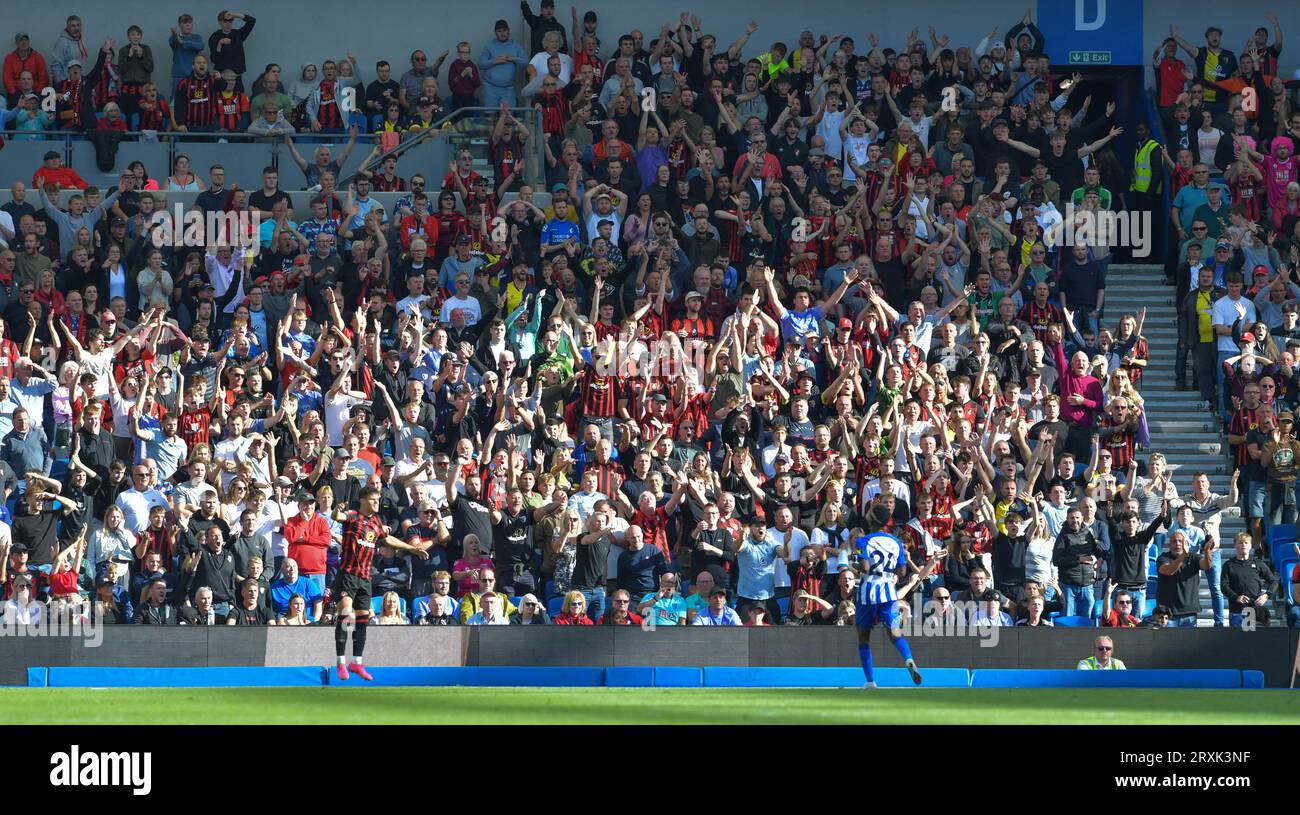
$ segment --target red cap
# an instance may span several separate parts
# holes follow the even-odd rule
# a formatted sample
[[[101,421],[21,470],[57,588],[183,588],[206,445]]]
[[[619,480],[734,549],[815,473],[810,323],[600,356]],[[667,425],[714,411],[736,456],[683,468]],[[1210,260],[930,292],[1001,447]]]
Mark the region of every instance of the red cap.
[[[838,327],[842,329],[853,329],[853,322],[849,318],[845,317],[839,320]]]
[[[1242,342],[1255,342],[1255,337],[1253,333],[1248,331],[1243,333],[1241,337]]]

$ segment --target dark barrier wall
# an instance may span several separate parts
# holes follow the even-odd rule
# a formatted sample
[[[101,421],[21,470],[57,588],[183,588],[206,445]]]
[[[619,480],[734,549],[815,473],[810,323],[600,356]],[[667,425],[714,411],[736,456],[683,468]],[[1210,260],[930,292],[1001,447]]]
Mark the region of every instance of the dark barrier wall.
[[[552,666],[782,666],[849,667],[858,665],[854,630],[839,628],[760,629],[628,628],[426,628],[375,628],[368,639],[366,657],[373,664],[397,666],[527,665]],[[28,666],[168,667],[329,665],[333,658],[333,631],[328,628],[289,629],[109,627],[99,647],[88,647],[84,638],[0,636],[0,685],[25,685]],[[1268,687],[1288,686],[1296,648],[1296,631],[1271,628],[1250,633],[1224,629],[1198,630],[1108,630],[1116,643],[1116,655],[1131,668],[1227,668],[1263,671]],[[1079,659],[1090,655],[1097,629],[1001,629],[996,646],[974,637],[913,637],[910,642],[921,667],[996,668],[1073,668]],[[902,664],[881,631],[874,634],[876,665],[894,668]]]

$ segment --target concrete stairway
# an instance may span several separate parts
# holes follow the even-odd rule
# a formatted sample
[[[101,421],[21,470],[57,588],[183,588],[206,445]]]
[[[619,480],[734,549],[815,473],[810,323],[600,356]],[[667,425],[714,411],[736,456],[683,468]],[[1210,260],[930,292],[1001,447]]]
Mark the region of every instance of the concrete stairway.
[[[1162,267],[1155,265],[1116,265],[1111,266],[1107,279],[1105,324],[1113,328],[1125,313],[1136,313],[1144,305],[1148,310],[1142,333],[1148,343],[1150,361],[1142,378],[1140,391],[1144,399],[1151,438],[1150,449],[1164,453],[1175,474],[1175,482],[1181,496],[1190,493],[1192,473],[1202,470],[1209,474],[1212,492],[1227,494],[1232,470],[1225,440],[1220,437],[1218,423],[1212,413],[1198,409],[1199,392],[1176,390],[1173,370],[1177,343],[1177,316],[1173,288],[1162,283]],[[1236,507],[1225,512],[1221,527],[1222,539],[1228,541],[1245,526]],[[1207,579],[1202,579],[1200,625],[1209,627],[1213,622]]]

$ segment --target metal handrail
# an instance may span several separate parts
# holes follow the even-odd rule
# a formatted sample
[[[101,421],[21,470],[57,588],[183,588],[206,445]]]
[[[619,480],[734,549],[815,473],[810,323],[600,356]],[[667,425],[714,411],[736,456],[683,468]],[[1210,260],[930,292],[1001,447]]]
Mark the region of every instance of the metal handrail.
[[[450,126],[475,114],[483,115],[484,119],[494,119],[499,113],[499,108],[475,107],[462,107],[452,111],[434,122],[429,127],[402,140],[390,150],[378,153],[369,161],[363,164],[359,170],[373,171],[391,156],[398,157],[439,134],[447,133]],[[538,174],[545,165],[545,154],[541,144],[540,121],[537,121],[538,113],[533,107],[516,107],[510,109],[515,118],[528,120],[530,132],[534,134],[534,138],[538,152]]]

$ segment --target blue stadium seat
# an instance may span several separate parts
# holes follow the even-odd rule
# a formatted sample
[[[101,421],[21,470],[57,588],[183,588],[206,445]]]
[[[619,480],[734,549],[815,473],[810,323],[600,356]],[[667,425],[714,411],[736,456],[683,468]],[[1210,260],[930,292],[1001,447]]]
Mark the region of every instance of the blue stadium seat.
[[[1084,616],[1058,616],[1053,621],[1055,626],[1062,627],[1093,627],[1093,621],[1091,618]]]
[[[550,616],[554,617],[563,611],[564,596],[556,596],[550,598],[547,602],[547,609]]]
[[[1144,601],[1144,606],[1142,618],[1145,619],[1151,616],[1156,606],[1156,600],[1153,598],[1149,598]]]
[[[1266,543],[1272,562],[1276,564],[1296,553],[1293,545],[1297,540],[1297,527],[1293,524],[1278,524],[1268,528],[1266,532]]]
[[[1095,620],[1100,620],[1103,613],[1104,599],[1098,599],[1094,601],[1091,616]]]
[[[555,580],[547,580],[544,585],[544,599],[548,599],[554,595]]]
[[[790,602],[790,598],[786,596],[777,599],[777,603],[782,619],[788,616]]]
[[[1147,593],[1149,597],[1154,597],[1156,594],[1158,586],[1158,575],[1153,575],[1149,577],[1148,582]]]
[[[523,600],[522,596],[510,596],[510,603],[517,608],[520,607]]]
[[[1156,563],[1158,558],[1161,553],[1160,548],[1157,544],[1153,543],[1148,546],[1148,573],[1149,577],[1158,575]]]

